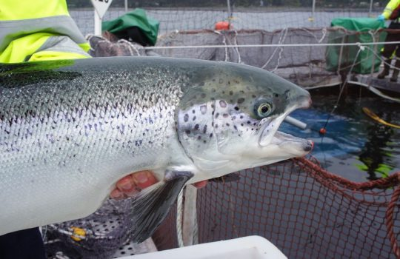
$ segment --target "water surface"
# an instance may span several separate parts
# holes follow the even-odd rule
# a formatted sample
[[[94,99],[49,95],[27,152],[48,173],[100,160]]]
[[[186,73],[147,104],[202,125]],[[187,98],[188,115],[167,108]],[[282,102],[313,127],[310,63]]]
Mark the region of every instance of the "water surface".
[[[329,116],[338,99],[338,89],[332,89],[330,93],[326,91],[316,91],[312,92],[313,105],[311,109],[295,111],[292,115],[308,124],[307,130],[300,130],[286,123],[282,125],[281,130],[290,134],[311,139],[315,142],[315,147],[312,153],[322,164],[325,169],[354,181],[361,181],[372,180],[384,177],[395,172],[400,172],[400,129],[385,126],[373,120],[364,114],[362,108],[367,107],[384,120],[391,123],[400,125],[400,104],[370,94],[364,89],[359,92],[352,94],[339,103],[333,114]],[[328,119],[326,135],[321,135],[318,130],[325,125]],[[350,86],[358,89],[358,86]]]

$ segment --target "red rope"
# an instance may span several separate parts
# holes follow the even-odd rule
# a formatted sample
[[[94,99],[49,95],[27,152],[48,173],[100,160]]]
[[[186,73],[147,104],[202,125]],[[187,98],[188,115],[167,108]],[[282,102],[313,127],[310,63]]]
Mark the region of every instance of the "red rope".
[[[300,163],[311,169],[315,172],[323,176],[323,178],[331,180],[335,182],[352,190],[370,190],[375,188],[382,189],[386,189],[390,187],[393,187],[398,185],[400,181],[400,172],[394,173],[388,177],[372,181],[359,183],[353,182],[342,177],[331,173],[325,170],[318,165],[307,159],[308,158],[297,158],[293,160],[299,164]]]
[[[400,258],[400,248],[397,242],[397,239],[393,229],[394,227],[394,218],[393,216],[395,207],[397,206],[397,202],[400,196],[400,186],[398,187],[397,187],[393,194],[390,202],[386,212],[386,224],[388,231],[388,237],[390,240],[392,249],[395,254],[397,258]]]

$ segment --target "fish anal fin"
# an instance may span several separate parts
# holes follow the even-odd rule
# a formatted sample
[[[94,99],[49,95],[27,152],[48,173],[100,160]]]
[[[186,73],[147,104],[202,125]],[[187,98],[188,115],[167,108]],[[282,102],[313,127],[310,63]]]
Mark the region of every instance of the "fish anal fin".
[[[157,184],[141,192],[138,196],[134,198],[133,205],[133,219],[134,227],[132,239],[135,242],[142,242],[152,235],[157,228],[166,217],[170,209],[177,199],[180,192],[188,180],[193,177],[193,173],[186,171],[167,171],[165,175],[165,179]]]

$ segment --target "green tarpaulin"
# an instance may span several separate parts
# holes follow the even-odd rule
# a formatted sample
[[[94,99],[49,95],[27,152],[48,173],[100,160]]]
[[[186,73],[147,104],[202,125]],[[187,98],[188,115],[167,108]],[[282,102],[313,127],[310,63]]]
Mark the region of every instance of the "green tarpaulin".
[[[338,44],[349,43],[367,43],[377,41],[384,42],[386,33],[373,34],[377,31],[376,30],[384,28],[385,25],[383,21],[371,18],[337,18],[331,21],[331,26],[337,29],[329,33],[328,43],[334,43]],[[349,70],[353,64],[360,48],[357,46],[328,46],[326,54],[326,65],[328,71]],[[381,60],[372,52],[379,53],[382,46],[372,46],[372,45],[360,52],[353,68],[351,72],[362,74],[369,74],[373,72],[378,72]]]
[[[133,11],[127,13],[114,20],[110,21],[106,21],[102,23],[102,31],[108,31],[116,35],[133,27],[138,27],[149,41],[151,45],[155,45],[157,38],[159,27],[159,21],[146,16],[146,12],[142,9],[138,8]]]

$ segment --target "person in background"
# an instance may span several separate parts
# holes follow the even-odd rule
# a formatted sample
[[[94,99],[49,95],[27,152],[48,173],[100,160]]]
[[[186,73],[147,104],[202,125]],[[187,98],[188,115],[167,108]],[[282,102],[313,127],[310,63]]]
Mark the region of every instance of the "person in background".
[[[0,3],[0,63],[13,63],[37,61],[91,58],[87,51],[91,48],[73,20],[70,16],[68,10],[66,0],[39,0],[31,1],[23,0],[19,1],[11,0],[2,0]],[[43,242],[39,227],[15,232],[0,236],[0,259],[42,259],[46,258]],[[151,171],[141,171],[129,175],[119,180],[110,194],[110,197],[114,199],[123,199],[134,195],[143,189],[157,182],[157,180]],[[207,181],[203,181],[193,185],[200,188],[206,186]]]
[[[386,44],[384,48],[381,54],[382,54],[384,63],[384,68],[382,72],[376,77],[379,79],[383,79],[389,75],[391,65],[392,57],[394,56],[395,61],[393,73],[390,79],[391,82],[396,82],[398,78],[400,66],[400,50],[399,48],[400,44]],[[396,30],[400,29],[400,21],[399,23],[400,13],[399,11],[400,7],[400,0],[390,0],[390,1],[385,8],[382,14],[377,17],[378,21],[392,20],[388,28],[389,29],[396,29]],[[400,30],[397,34],[397,32],[388,33],[385,42],[400,42]]]

